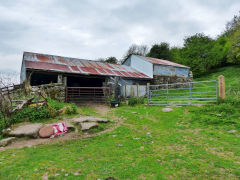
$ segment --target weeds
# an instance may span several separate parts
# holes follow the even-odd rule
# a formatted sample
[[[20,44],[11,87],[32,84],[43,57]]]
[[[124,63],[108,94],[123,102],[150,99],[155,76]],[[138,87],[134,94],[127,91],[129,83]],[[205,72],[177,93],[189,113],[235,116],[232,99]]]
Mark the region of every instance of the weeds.
[[[144,104],[144,98],[142,97],[131,97],[133,98],[129,98],[128,101],[128,105],[133,106],[137,104]]]

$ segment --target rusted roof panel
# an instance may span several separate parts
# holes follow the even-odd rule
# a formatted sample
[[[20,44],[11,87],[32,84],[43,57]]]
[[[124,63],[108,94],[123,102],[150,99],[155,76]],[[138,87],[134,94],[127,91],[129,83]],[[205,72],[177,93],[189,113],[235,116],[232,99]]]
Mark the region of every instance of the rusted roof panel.
[[[154,64],[166,65],[171,66],[179,67],[186,68],[190,68],[187,66],[179,64],[166,60],[159,59],[150,57],[139,56],[142,58],[143,58],[148,61]]]
[[[52,55],[41,54],[28,52],[24,52],[23,59],[26,68],[28,69],[45,70],[62,72],[71,73],[86,74],[93,75],[114,76],[126,77],[131,78],[143,78],[150,79],[152,78],[148,76],[131,67],[123,65],[110,64],[102,62],[72,58],[56,56]]]

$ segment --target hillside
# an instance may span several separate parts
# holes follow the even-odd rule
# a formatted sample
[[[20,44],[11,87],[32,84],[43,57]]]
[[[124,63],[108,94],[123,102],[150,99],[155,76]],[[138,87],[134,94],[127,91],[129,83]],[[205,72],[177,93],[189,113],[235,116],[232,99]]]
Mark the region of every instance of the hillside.
[[[226,89],[228,90],[231,89],[235,89],[240,88],[240,66],[227,66],[229,67],[224,67],[213,70],[207,75],[205,75],[199,78],[195,79],[195,81],[213,80],[217,80],[218,76],[221,75],[225,76]]]
[[[119,122],[118,127],[101,134],[93,138],[71,140],[67,142],[60,142],[56,144],[47,144],[34,147],[27,147],[20,149],[14,149],[1,151],[0,156],[0,179],[39,179],[43,178],[54,179],[162,179],[240,179],[240,173],[239,171],[240,167],[240,106],[239,93],[236,89],[240,87],[240,67],[235,66],[218,69],[203,77],[196,79],[195,81],[216,79],[220,75],[225,75],[226,81],[227,89],[235,89],[227,94],[227,99],[212,105],[199,107],[190,106],[172,107],[174,111],[168,112],[162,112],[163,107],[139,105],[133,107],[125,105],[114,109],[110,109],[108,113],[103,115],[101,111],[93,107],[83,107],[79,108],[79,116],[86,115],[93,115],[101,117],[106,117],[114,123]]]

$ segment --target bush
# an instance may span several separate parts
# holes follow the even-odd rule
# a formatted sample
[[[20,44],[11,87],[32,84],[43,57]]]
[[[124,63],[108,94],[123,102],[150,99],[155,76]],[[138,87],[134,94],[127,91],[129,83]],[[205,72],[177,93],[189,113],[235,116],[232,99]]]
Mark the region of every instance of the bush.
[[[70,115],[71,114],[77,114],[77,108],[76,104],[73,103],[69,105],[68,103],[61,102],[54,100],[50,98],[47,98],[48,103],[49,107],[55,110],[56,112],[65,107],[67,107],[66,109],[66,113]]]
[[[17,112],[13,115],[11,120],[11,124],[13,123],[17,123],[22,122],[28,120],[26,121],[34,122],[40,119],[45,119],[50,117],[50,110],[45,106],[38,108],[27,107],[23,109],[22,110]]]
[[[61,109],[65,106],[69,104],[66,103],[57,101],[58,100],[54,100],[50,98],[47,98],[48,105],[57,111]]]
[[[72,103],[71,106],[72,106],[72,110],[73,114],[77,114],[78,113],[77,106],[75,103]]]
[[[137,104],[144,104],[144,98],[142,97],[131,97],[133,98],[129,98],[128,101],[128,105],[133,106]]]

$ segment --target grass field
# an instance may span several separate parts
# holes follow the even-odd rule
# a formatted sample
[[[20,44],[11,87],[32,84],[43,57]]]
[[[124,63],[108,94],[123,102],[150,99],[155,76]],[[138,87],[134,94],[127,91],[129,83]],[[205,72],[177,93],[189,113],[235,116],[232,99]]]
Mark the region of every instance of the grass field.
[[[184,106],[180,107],[173,107],[174,111],[164,113],[159,106],[151,107],[143,105],[133,106],[135,107],[124,106],[111,110],[107,116],[111,119],[121,118],[122,124],[114,130],[95,137],[90,139],[85,139],[73,140],[56,144],[0,151],[0,179],[42,179],[42,177],[50,179],[104,179],[108,177],[113,177],[117,179],[224,179],[240,179],[240,106],[239,95],[236,91],[228,93],[229,99],[219,104],[203,107]],[[225,75],[226,81],[226,85],[228,89],[240,87],[240,67],[227,67],[219,70],[197,80],[216,79],[219,74]],[[93,108],[86,108],[81,108],[82,113],[91,115],[102,116]]]

